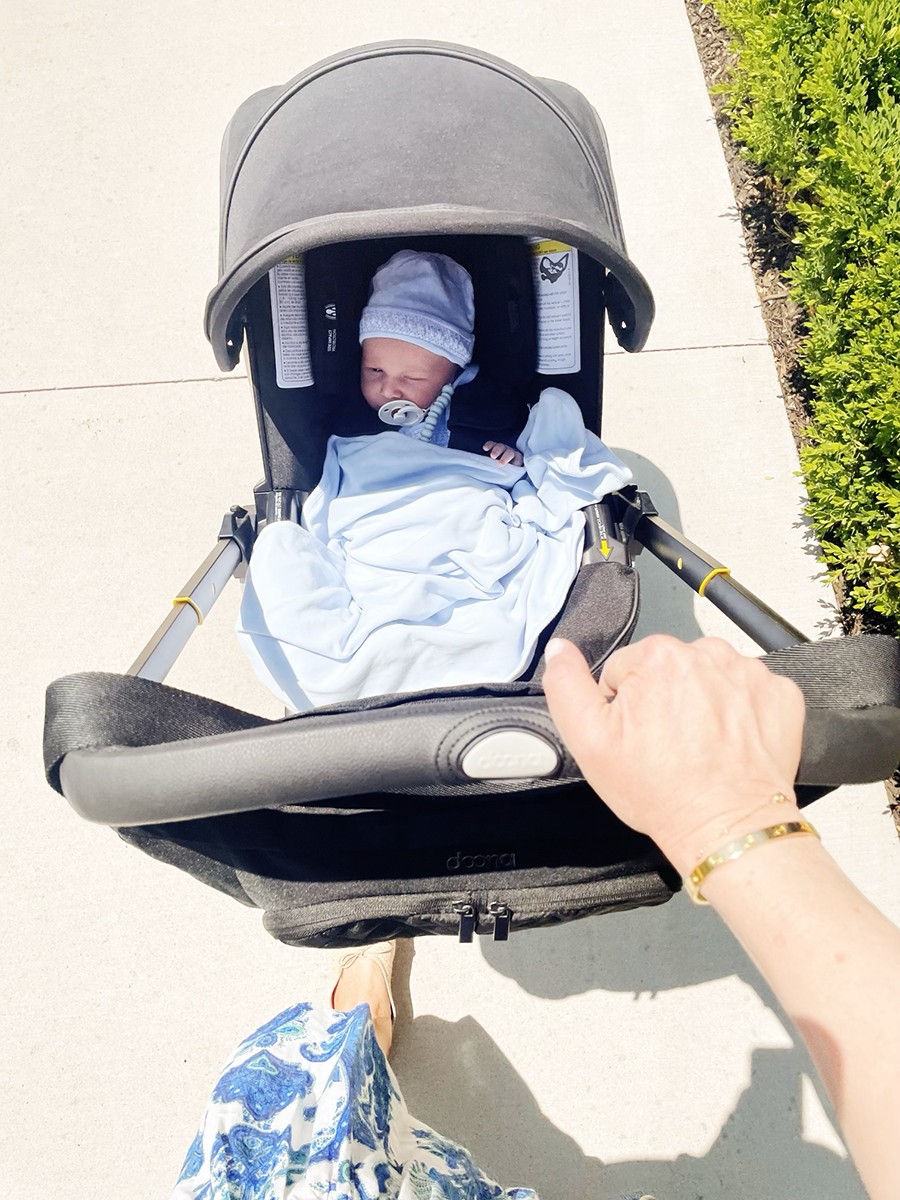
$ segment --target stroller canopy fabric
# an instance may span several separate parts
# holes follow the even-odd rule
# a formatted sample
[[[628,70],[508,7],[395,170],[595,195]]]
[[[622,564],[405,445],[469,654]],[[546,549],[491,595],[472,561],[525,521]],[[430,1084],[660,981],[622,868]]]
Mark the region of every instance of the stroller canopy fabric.
[[[388,42],[345,51],[308,69],[283,87],[260,91],[242,104],[227,128],[222,149],[220,277],[207,302],[206,330],[221,369],[233,369],[241,351],[240,304],[252,285],[286,257],[316,246],[375,237],[443,233],[505,234],[556,239],[589,254],[610,271],[605,299],[618,341],[627,351],[641,349],[653,319],[653,299],[647,283],[627,256],[604,132],[594,110],[576,89],[564,84],[534,77],[482,51],[436,42]]]

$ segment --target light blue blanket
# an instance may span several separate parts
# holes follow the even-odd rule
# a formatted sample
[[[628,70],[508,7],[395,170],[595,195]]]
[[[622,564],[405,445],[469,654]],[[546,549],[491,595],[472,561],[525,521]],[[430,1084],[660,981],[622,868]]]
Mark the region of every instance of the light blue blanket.
[[[372,695],[515,679],[531,662],[540,633],[560,611],[579,566],[583,545],[583,507],[631,481],[630,471],[584,426],[577,404],[567,393],[549,387],[533,408],[519,442],[525,468],[500,465],[487,457],[418,441],[396,433],[329,439],[321,481],[304,506],[302,527],[286,520],[265,526],[255,543],[237,625],[238,638],[261,679],[290,708],[297,711]]]

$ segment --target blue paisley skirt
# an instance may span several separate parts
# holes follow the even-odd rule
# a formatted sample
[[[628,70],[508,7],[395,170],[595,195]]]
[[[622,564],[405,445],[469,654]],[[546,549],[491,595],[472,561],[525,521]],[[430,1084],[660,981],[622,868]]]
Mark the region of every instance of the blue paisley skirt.
[[[188,1152],[171,1200],[302,1200],[327,1196],[331,1200],[510,1200],[537,1200],[534,1191],[523,1188],[503,1189],[480,1172],[464,1149],[414,1120],[408,1112],[394,1075],[376,1041],[367,1004],[343,1014],[301,1003],[278,1015],[242,1042],[217,1082],[195,1138]]]

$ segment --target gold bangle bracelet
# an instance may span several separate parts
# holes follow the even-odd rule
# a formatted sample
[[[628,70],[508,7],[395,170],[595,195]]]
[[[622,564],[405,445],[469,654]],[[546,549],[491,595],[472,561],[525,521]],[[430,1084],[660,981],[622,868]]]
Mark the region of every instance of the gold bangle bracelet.
[[[754,815],[773,805],[782,805],[790,802],[788,795],[780,791],[773,794],[769,800],[759,804],[754,808],[729,824],[718,829],[708,844],[701,848],[699,855],[700,862],[705,860],[719,842],[730,834],[737,823],[744,824]]]
[[[793,836],[810,835],[819,838],[819,834],[809,822],[802,820],[782,823],[743,835],[727,843],[697,864],[684,881],[686,890],[694,902],[701,905],[710,903],[701,895],[701,887],[712,871],[723,864],[740,858],[748,851],[771,841]]]

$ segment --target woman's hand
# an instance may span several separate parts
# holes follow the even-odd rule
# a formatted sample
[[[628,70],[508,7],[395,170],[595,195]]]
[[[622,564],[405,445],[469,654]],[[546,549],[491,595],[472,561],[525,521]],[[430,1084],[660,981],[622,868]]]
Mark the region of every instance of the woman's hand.
[[[501,442],[488,441],[483,444],[483,450],[493,459],[505,465],[524,466],[524,461],[522,454],[517,450]]]
[[[622,820],[651,836],[683,876],[726,840],[770,824],[800,818],[789,802],[766,808],[777,791],[790,797],[801,749],[805,702],[796,684],[771,674],[759,660],[742,657],[723,641],[704,638],[690,645],[655,635],[612,654],[596,684],[580,652],[570,643],[555,639],[548,646],[544,684],[551,714],[588,781]],[[803,1035],[839,1117],[846,1140],[872,1200],[892,1200],[900,1194],[900,1143],[896,1136],[896,1113],[900,1088],[900,1031],[895,1012],[900,985],[900,932],[852,886],[817,838],[785,838],[712,870],[702,891],[744,946]]]
[[[543,683],[551,715],[588,782],[620,819],[653,838],[683,875],[727,837],[767,824],[760,815],[778,792],[790,798],[800,756],[805,708],[801,691],[793,682],[773,675],[759,659],[744,657],[722,640],[706,638],[690,644],[657,634],[613,653],[596,683],[580,651],[571,643],[556,638],[548,645]],[[791,819],[794,806],[779,805],[777,820]]]

